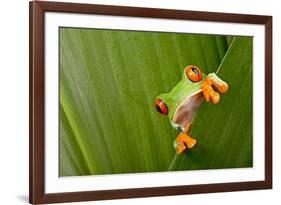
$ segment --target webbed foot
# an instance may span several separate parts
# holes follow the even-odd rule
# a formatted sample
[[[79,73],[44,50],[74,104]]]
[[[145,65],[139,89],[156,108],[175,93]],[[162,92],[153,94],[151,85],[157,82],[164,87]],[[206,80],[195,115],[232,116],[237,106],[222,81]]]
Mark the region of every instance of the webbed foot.
[[[210,98],[213,102],[215,104],[219,103],[220,99],[220,94],[214,90],[212,86],[216,87],[219,92],[222,93],[226,93],[228,90],[228,84],[219,78],[215,73],[210,73],[212,74],[209,74],[202,84],[202,88],[203,94],[207,102],[211,101],[210,100]]]
[[[184,150],[185,152],[186,148],[190,149],[194,147],[196,143],[196,140],[188,135],[189,134],[184,133],[180,133],[177,137],[175,141],[174,142],[174,147],[178,154],[181,154]]]

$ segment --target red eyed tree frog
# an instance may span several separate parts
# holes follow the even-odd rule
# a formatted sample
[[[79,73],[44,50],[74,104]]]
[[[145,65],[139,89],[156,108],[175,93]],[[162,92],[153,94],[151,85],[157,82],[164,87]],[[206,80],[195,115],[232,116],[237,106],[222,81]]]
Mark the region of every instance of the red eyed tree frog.
[[[158,95],[155,102],[156,110],[164,115],[168,115],[171,125],[175,128],[181,132],[177,137],[173,144],[175,149],[179,154],[183,152],[186,148],[190,149],[194,147],[197,141],[188,134],[190,129],[193,118],[203,99],[203,95],[207,102],[211,101],[215,104],[219,103],[220,99],[220,93],[226,93],[228,90],[228,84],[219,78],[215,73],[211,73],[207,75],[203,73],[201,69],[193,65],[188,65],[184,70],[181,81],[168,93]],[[213,85],[217,90],[216,92],[213,88]]]

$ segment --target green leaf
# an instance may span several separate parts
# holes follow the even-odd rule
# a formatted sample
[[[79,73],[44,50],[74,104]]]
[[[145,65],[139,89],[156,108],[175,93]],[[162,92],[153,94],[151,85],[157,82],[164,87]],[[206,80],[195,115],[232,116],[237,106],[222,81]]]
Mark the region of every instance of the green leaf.
[[[173,142],[178,133],[171,126],[168,119],[156,112],[154,105],[155,97],[160,93],[167,92],[180,80],[183,69],[190,64],[197,65],[207,73],[216,71],[228,48],[227,39],[223,36],[182,34],[170,33],[121,31],[86,29],[60,28],[60,154],[60,176],[79,175],[166,171],[174,157]],[[216,107],[210,104],[211,109]]]
[[[221,102],[217,105],[204,102],[201,106],[192,124],[191,135],[195,135],[198,142],[197,146],[186,154],[178,155],[176,154],[168,170],[187,170],[204,169],[227,168],[252,167],[253,163],[252,131],[253,127],[252,94],[252,52],[253,45],[251,37],[235,37],[224,59],[217,72],[218,76],[228,82],[230,88],[228,93],[222,95]]]

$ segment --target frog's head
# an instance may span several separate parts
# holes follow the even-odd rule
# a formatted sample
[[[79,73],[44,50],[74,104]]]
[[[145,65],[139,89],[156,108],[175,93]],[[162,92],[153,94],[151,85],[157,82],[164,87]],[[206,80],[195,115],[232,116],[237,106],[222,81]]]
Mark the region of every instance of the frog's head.
[[[184,70],[181,81],[168,93],[158,95],[155,103],[157,111],[164,115],[168,115],[170,121],[173,127],[182,131],[184,130],[187,124],[191,124],[193,117],[201,103],[203,98],[202,89],[202,83],[207,76],[197,67],[192,65],[188,65]]]

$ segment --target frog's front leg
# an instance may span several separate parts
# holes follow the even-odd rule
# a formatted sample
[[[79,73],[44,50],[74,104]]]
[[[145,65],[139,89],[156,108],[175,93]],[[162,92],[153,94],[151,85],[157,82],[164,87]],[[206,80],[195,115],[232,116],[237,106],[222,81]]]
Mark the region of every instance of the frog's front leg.
[[[206,78],[202,84],[202,90],[205,98],[208,103],[210,100],[210,98],[213,102],[215,104],[219,103],[220,99],[220,94],[214,90],[212,86],[216,87],[219,92],[222,93],[226,93],[228,90],[228,84],[224,81],[219,78],[215,73],[210,73]]]
[[[196,140],[194,138],[190,137],[188,133],[190,128],[190,124],[187,124],[184,130],[184,132],[181,132],[177,137],[174,142],[174,147],[178,154],[181,154],[184,150],[185,152],[186,148],[190,149],[194,147],[196,143]]]

